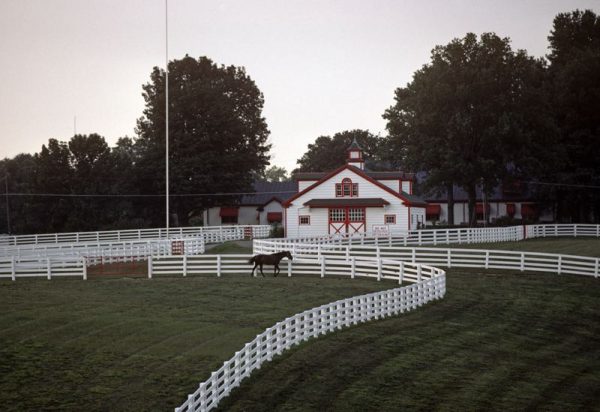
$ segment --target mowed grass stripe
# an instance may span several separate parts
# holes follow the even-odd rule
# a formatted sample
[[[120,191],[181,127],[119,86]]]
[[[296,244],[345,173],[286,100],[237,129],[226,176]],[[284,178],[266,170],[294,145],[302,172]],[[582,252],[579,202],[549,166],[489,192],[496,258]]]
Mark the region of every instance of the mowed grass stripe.
[[[279,358],[252,376],[222,402],[221,410],[241,411],[270,410],[278,411],[301,410],[499,410],[544,409],[551,410],[598,409],[600,389],[600,287],[598,280],[583,277],[512,273],[500,275],[476,274],[470,271],[450,270],[448,277],[448,292],[444,299],[410,314],[344,330],[300,346]]]

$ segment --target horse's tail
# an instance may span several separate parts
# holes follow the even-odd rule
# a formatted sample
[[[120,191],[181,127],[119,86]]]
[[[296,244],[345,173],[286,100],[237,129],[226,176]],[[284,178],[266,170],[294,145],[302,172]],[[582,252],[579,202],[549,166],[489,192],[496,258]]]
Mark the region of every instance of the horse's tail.
[[[251,264],[255,263],[255,260],[256,256],[254,256],[248,260],[248,263]]]

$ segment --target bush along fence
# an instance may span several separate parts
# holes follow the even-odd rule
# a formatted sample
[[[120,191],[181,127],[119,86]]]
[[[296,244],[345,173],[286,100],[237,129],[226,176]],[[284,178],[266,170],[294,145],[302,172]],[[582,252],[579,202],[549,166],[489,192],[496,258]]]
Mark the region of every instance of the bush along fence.
[[[270,225],[237,225],[235,226],[180,227],[165,229],[167,228],[140,229],[107,231],[42,234],[7,236],[0,237],[0,246],[34,245],[60,243],[105,242],[114,242],[140,240],[152,240],[172,238],[180,238],[186,236],[203,236],[207,243],[221,242],[225,240],[264,238],[269,237]]]
[[[271,326],[247,344],[197,388],[176,411],[207,411],[213,408],[248,376],[263,364],[284,351],[304,341],[356,324],[400,314],[417,308],[431,301],[443,298],[446,290],[445,274],[443,270],[425,265],[408,263],[395,259],[353,258],[349,260],[337,257],[312,257],[287,262],[287,274],[311,274],[323,277],[332,275],[352,277],[362,276],[378,279],[391,279],[401,284],[410,283],[410,285],[344,299],[301,312]],[[252,255],[214,255],[210,256],[186,256],[152,257],[149,261],[149,276],[181,274],[185,276],[194,275],[240,273],[250,274],[248,260]]]

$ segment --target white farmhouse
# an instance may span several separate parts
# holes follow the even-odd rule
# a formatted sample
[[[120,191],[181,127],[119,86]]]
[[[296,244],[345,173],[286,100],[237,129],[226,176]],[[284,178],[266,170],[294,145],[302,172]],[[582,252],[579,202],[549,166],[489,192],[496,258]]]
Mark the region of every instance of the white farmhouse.
[[[423,200],[412,193],[414,176],[400,171],[376,172],[365,170],[362,150],[355,140],[347,150],[348,155],[346,164],[329,173],[299,173],[295,176],[298,186],[298,192],[283,203],[286,237],[299,237],[344,234],[360,234],[373,235],[389,233],[399,234],[419,228],[425,224],[426,204]]]

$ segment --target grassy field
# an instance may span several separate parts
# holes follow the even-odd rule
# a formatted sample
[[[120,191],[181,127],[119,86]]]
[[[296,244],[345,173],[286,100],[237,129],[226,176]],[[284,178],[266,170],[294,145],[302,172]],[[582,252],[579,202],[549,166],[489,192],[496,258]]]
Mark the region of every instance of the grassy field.
[[[358,326],[306,343],[280,357],[247,380],[222,403],[221,411],[306,411],[493,410],[598,410],[600,406],[600,284],[594,278],[542,275],[465,273],[453,270],[448,275],[448,291],[445,299],[406,315]]]
[[[393,287],[392,283],[367,280],[327,279],[299,277],[260,278],[224,277],[154,279],[132,278],[93,279],[86,281],[71,279],[0,281],[0,411],[44,410],[77,411],[145,411],[170,410],[181,403],[196,386],[247,342],[267,327],[286,317],[303,310],[345,297]]]
[[[594,410],[600,403],[600,280],[581,277],[450,270],[447,298],[409,314],[348,329],[304,344],[266,365],[223,402],[222,410],[252,411],[349,410],[441,410],[507,409]],[[2,281],[0,290],[0,410],[169,410],[183,401],[208,374],[263,329],[293,313],[343,297],[393,287],[393,283],[345,279],[288,277],[257,279],[227,276],[219,278],[96,278],[86,282],[73,279]],[[548,239],[493,246],[581,254],[595,254],[597,241]],[[213,253],[249,253],[248,249],[229,243],[209,251]]]

